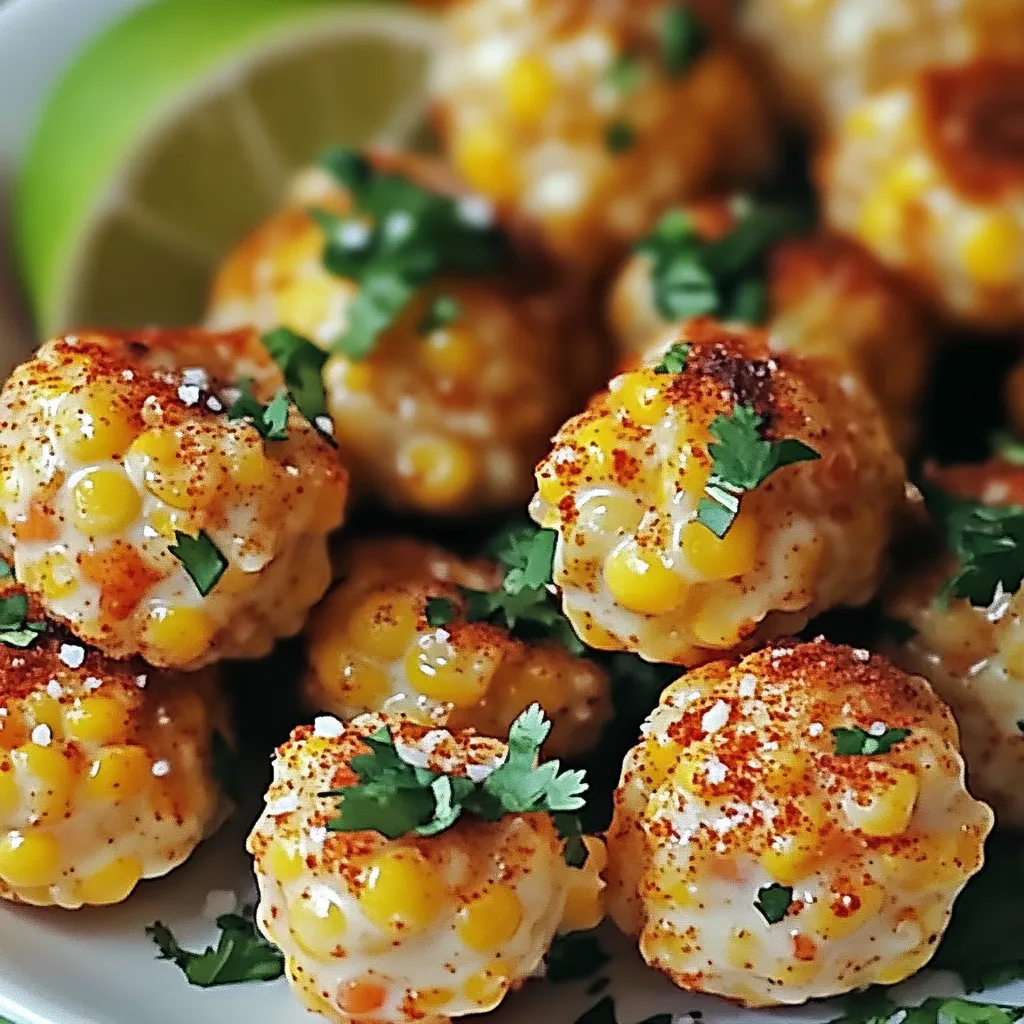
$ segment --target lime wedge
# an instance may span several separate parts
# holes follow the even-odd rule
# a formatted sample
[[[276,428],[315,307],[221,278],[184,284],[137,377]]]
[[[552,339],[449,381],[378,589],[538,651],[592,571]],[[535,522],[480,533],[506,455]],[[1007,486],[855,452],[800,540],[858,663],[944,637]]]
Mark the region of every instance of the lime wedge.
[[[291,175],[330,144],[399,143],[420,127],[428,67],[437,35],[433,17],[397,3],[335,0],[246,0],[241,4],[200,0],[162,0],[127,17],[94,43],[65,74],[41,116],[20,175],[15,200],[15,251],[41,334],[88,325],[124,327],[148,323],[180,325],[201,319],[211,273],[225,253],[280,203]]]

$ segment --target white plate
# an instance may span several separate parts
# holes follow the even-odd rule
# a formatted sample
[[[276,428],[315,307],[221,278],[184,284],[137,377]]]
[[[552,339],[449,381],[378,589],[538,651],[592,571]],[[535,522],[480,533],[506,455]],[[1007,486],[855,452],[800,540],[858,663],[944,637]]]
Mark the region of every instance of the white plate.
[[[314,1020],[292,999],[285,981],[204,990],[191,988],[174,965],[158,961],[143,928],[158,919],[169,925],[186,948],[201,948],[216,940],[216,930],[203,911],[210,891],[232,889],[242,903],[253,898],[254,889],[243,838],[256,815],[242,814],[180,870],[164,880],[144,883],[125,905],[110,909],[69,912],[0,906],[0,1014],[19,1024],[309,1024]],[[42,96],[71,52],[117,13],[147,0],[8,0],[0,9],[0,180],[22,150],[26,132]],[[629,1024],[654,1013],[700,1011],[708,1024],[774,1024],[798,1021],[825,1021],[839,1015],[839,1007],[825,1004],[768,1013],[739,1010],[720,1000],[685,995],[643,965],[628,943],[608,929],[601,944],[616,956],[607,974],[621,1024]],[[492,1024],[570,1024],[600,997],[585,994],[589,981],[556,986],[534,981],[487,1019]],[[3,268],[3,240],[0,236],[0,372],[4,373],[27,349],[29,340],[9,271]],[[895,995],[911,1000],[957,992],[951,980],[932,973],[899,988]],[[990,993],[994,1000],[1024,1004],[1024,983]],[[3,192],[0,186],[0,226],[3,221]]]

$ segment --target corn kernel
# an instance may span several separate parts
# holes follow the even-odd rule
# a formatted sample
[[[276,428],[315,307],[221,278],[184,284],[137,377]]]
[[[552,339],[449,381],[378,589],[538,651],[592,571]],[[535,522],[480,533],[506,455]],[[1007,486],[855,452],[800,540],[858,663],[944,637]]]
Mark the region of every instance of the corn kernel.
[[[453,161],[460,174],[472,188],[500,203],[514,198],[520,186],[514,151],[500,126],[488,121],[482,121],[457,135],[454,141]]]
[[[65,714],[65,737],[87,744],[103,745],[124,742],[128,735],[129,727],[128,716],[123,705],[114,699],[101,697],[88,697],[80,700],[77,705],[68,709]]]
[[[894,985],[905,980],[920,970],[931,956],[930,946],[924,953],[912,951],[897,957],[880,962],[875,970],[875,983],[882,985]]]
[[[308,338],[316,338],[329,320],[334,319],[333,313],[339,298],[344,302],[348,295],[347,290],[339,286],[342,282],[337,282],[325,273],[316,273],[292,281],[280,291],[276,298],[276,318],[280,324]]]
[[[691,631],[699,644],[712,649],[722,649],[734,646],[739,642],[745,621],[737,617],[738,609],[742,607],[743,592],[741,587],[733,583],[721,582],[700,586],[693,603],[694,610],[690,623]]]
[[[342,667],[339,681],[341,689],[339,694],[344,703],[350,706],[370,710],[380,710],[391,693],[391,682],[387,674],[378,665],[366,658],[355,657]]]
[[[280,884],[285,884],[301,877],[305,870],[305,865],[297,844],[286,842],[278,837],[269,845],[265,857],[265,871]]]
[[[129,463],[140,463],[145,487],[160,500],[176,509],[191,510],[206,507],[218,498],[227,474],[225,457],[194,436],[180,436],[174,428],[158,428],[142,433],[132,444],[126,458]]]
[[[685,580],[668,565],[657,551],[641,547],[634,541],[615,549],[604,564],[604,579],[615,601],[626,609],[642,614],[664,614],[678,607],[686,597],[687,587]]]
[[[8,751],[20,746],[28,740],[30,731],[29,727],[26,723],[24,716],[17,707],[8,707],[6,715],[0,717],[0,752]]]
[[[688,523],[683,527],[681,541],[683,550],[693,569],[708,580],[722,580],[740,576],[750,571],[757,562],[760,534],[759,525],[753,517],[740,514],[724,537],[720,538],[703,524],[695,520]]]
[[[83,783],[85,794],[96,801],[116,802],[131,800],[144,790],[151,780],[152,760],[143,747],[130,745],[114,745],[101,750],[89,769]]]
[[[113,385],[100,381],[78,392],[71,392],[64,397],[54,417],[55,432],[60,445],[72,458],[82,462],[96,462],[111,459],[126,452],[136,433],[136,425],[125,409]]]
[[[847,882],[834,886],[832,890],[810,908],[809,918],[816,933],[825,939],[841,939],[850,935],[864,924],[875,918],[882,905],[882,891],[880,885],[853,885]]]
[[[147,644],[155,649],[170,664],[185,665],[199,658],[207,652],[213,640],[214,628],[210,619],[202,609],[185,606],[171,607],[156,607],[149,613],[145,634]]]
[[[430,332],[418,349],[420,359],[437,377],[468,381],[477,376],[483,369],[483,351],[472,333],[464,327],[450,325]]]
[[[91,535],[109,535],[123,531],[135,520],[141,509],[141,498],[129,479],[121,470],[91,470],[81,476],[73,486],[71,495],[74,518],[79,531]]]
[[[536,474],[537,493],[541,500],[551,509],[557,509],[559,503],[566,492],[566,489],[556,472],[552,469],[547,469]],[[550,525],[558,524],[557,513]]]
[[[470,902],[460,907],[457,917],[457,931],[463,943],[472,950],[479,953],[496,953],[514,938],[523,920],[523,908],[514,889],[499,883],[491,886]]]
[[[288,918],[291,932],[299,946],[309,955],[317,959],[328,960],[342,944],[347,926],[345,915],[337,904],[325,899],[315,899],[306,893],[291,901],[288,910]]]
[[[343,356],[339,355],[331,358],[325,366],[324,375],[329,381],[332,389],[342,389],[355,393],[364,393],[371,390],[374,380],[374,367],[369,361],[353,362]]]
[[[228,459],[228,470],[236,486],[246,488],[257,488],[265,486],[270,482],[273,474],[273,466],[266,454],[263,444],[254,440],[250,443],[241,443]]]
[[[902,226],[902,217],[898,199],[881,190],[872,194],[865,202],[860,213],[858,228],[858,234],[873,248],[885,253],[889,251],[898,243]]]
[[[818,833],[809,829],[805,834],[777,836],[760,856],[761,864],[772,878],[781,885],[796,885],[814,871],[823,854]]]
[[[418,616],[410,599],[398,589],[387,592],[377,591],[369,595],[353,608],[348,618],[345,633],[349,643],[360,652],[384,661],[393,661],[404,654],[412,641],[418,622]]]
[[[510,968],[500,960],[495,960],[490,966],[468,978],[463,987],[466,998],[475,1004],[481,1012],[486,1012],[494,1008],[502,1001],[510,986]]]
[[[442,511],[461,502],[471,493],[477,482],[481,468],[478,456],[474,448],[463,442],[430,437],[421,437],[411,440],[399,455],[399,464],[406,489],[412,500],[428,511]]]
[[[31,777],[24,781],[25,789],[30,792],[32,813],[42,818],[46,817],[59,818],[64,816],[70,806],[77,780],[75,768],[66,752],[56,742],[46,747],[30,742],[10,754],[20,773],[25,772]]]
[[[750,930],[741,928],[733,931],[728,941],[727,953],[728,961],[733,968],[741,971],[752,970],[757,961],[757,957],[763,946],[762,938],[756,935]]]
[[[437,869],[416,850],[411,848],[386,850],[372,861],[366,873],[365,884],[358,895],[364,915],[380,929],[398,935],[415,933],[427,929],[434,921],[446,902],[447,896],[443,880]]]
[[[27,700],[28,710],[31,720],[36,724],[46,724],[50,729],[55,739],[63,738],[63,709],[59,701],[40,689],[30,694]]]
[[[428,699],[461,707],[473,705],[487,692],[497,666],[494,662],[495,655],[488,649],[462,651],[431,632],[420,638],[405,658],[405,674],[411,686]]]
[[[556,82],[549,64],[539,57],[524,55],[515,61],[504,75],[502,84],[505,103],[512,116],[524,125],[533,125],[540,122],[549,109],[556,90]]]
[[[96,906],[120,904],[128,897],[140,880],[143,872],[143,865],[137,857],[118,857],[104,867],[79,881],[77,893],[84,903]]]
[[[50,834],[39,829],[26,832],[11,831],[0,837],[0,878],[13,887],[33,887],[50,885],[57,881],[61,872],[61,852],[59,842]]]
[[[843,801],[843,809],[852,828],[857,829],[872,837],[881,838],[896,836],[905,832],[909,826],[915,808],[919,790],[918,781],[913,772],[898,768],[886,768],[881,786],[865,796],[861,794],[852,795]]]
[[[416,993],[415,1000],[416,1008],[421,1011],[440,1010],[453,999],[455,994],[452,989],[444,987],[434,987],[420,990]]]
[[[379,1009],[383,1006],[388,994],[386,988],[378,982],[371,979],[364,979],[345,983],[341,986],[337,995],[338,1007],[346,1014],[358,1016],[371,1013]]]
[[[638,425],[650,427],[658,423],[668,411],[669,403],[664,387],[653,373],[637,372],[625,375],[617,395],[623,410],[630,420]]]
[[[1005,287],[1014,283],[1018,277],[1022,249],[1024,245],[1024,232],[1011,215],[999,212],[980,214],[962,242],[961,255],[968,274],[983,287]]]

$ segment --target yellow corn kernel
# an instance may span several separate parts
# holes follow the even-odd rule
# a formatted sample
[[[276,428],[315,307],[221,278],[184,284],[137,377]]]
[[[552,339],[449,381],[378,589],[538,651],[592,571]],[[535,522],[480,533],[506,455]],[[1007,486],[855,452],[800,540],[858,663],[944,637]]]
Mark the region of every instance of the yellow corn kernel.
[[[282,884],[294,881],[301,877],[306,868],[297,844],[292,842],[287,842],[279,838],[271,842],[266,853],[263,868],[273,879]]]
[[[541,500],[552,509],[556,509],[566,492],[566,488],[553,469],[547,469],[536,474],[537,494]],[[557,514],[552,525],[557,524]]]
[[[77,894],[84,903],[95,906],[112,905],[123,902],[131,893],[142,877],[143,865],[137,857],[118,857],[102,868],[92,874],[81,879],[78,884]]]
[[[46,747],[30,742],[10,754],[20,773],[25,772],[30,778],[24,780],[23,786],[31,793],[31,808],[34,815],[57,818],[63,817],[71,803],[77,781],[75,766],[57,742]]]
[[[374,379],[374,372],[373,365],[368,361],[353,362],[340,355],[331,358],[325,366],[324,377],[328,379],[332,389],[342,389],[356,393],[364,393],[371,390]]]
[[[307,892],[289,902],[288,919],[291,932],[299,945],[308,955],[321,960],[329,960],[343,941],[347,926],[345,916],[340,907],[326,899],[313,899]]]
[[[615,601],[628,610],[643,614],[661,615],[682,605],[687,592],[687,582],[668,566],[656,550],[641,547],[634,541],[619,547],[609,556],[604,565],[604,579]]]
[[[929,188],[934,183],[935,174],[932,164],[927,158],[919,155],[906,160],[894,168],[885,175],[882,190],[893,199],[900,201],[912,201],[917,199],[925,189]]]
[[[874,138],[880,126],[879,120],[874,108],[855,108],[846,118],[842,130],[856,139],[867,140]]]
[[[453,162],[470,187],[500,202],[512,199],[518,191],[519,183],[515,154],[505,132],[498,124],[484,120],[458,134],[454,138]]]
[[[1016,680],[1024,679],[1024,636],[1018,634],[1003,645],[1001,654],[1007,673]],[[2,744],[2,738],[0,738],[0,744]]]
[[[72,458],[85,463],[107,460],[125,454],[137,431],[136,425],[125,409],[112,384],[97,382],[80,391],[67,394],[62,400],[54,418],[56,436],[61,446]]]
[[[157,428],[145,432],[135,439],[130,448],[127,457],[130,462],[142,463],[145,487],[163,502],[177,509],[190,510],[205,507],[218,498],[227,472],[224,456],[193,438],[180,438],[174,428]]]
[[[97,697],[88,697],[80,700],[75,706],[68,708],[65,714],[65,737],[87,744],[103,745],[124,742],[128,735],[129,724],[127,711],[121,703],[111,698]]]
[[[152,759],[143,747],[131,745],[114,745],[101,750],[88,771],[83,783],[85,795],[97,801],[116,802],[131,800],[144,790],[152,779]]]
[[[6,757],[0,757],[0,825],[11,823],[17,814],[21,801],[21,792],[15,774],[11,760]]]
[[[875,983],[883,985],[894,985],[905,980],[920,970],[930,958],[932,954],[932,947],[925,947],[923,951],[914,950],[897,957],[881,961],[875,969],[874,975]]]
[[[50,885],[57,881],[61,872],[61,852],[59,842],[48,832],[36,829],[28,832],[11,831],[0,837],[0,878],[13,887],[34,887]]]
[[[876,917],[882,905],[882,890],[880,885],[856,885],[845,883],[834,887],[810,908],[809,920],[816,933],[825,939],[839,939],[847,937],[863,925]]]
[[[273,474],[273,465],[268,458],[261,442],[253,440],[252,443],[241,443],[228,459],[228,470],[233,481],[238,487],[262,487],[267,485]]]
[[[644,747],[644,755],[652,786],[658,786],[666,779],[669,773],[679,762],[681,752],[679,745],[668,736],[650,735]]]
[[[514,889],[509,886],[498,883],[491,886],[470,902],[460,907],[457,917],[457,929],[460,939],[469,949],[479,953],[496,953],[514,938],[522,922],[523,916],[523,907]]]
[[[418,990],[414,1000],[417,1010],[424,1011],[432,1011],[441,1009],[453,999],[455,994],[453,989],[442,987],[431,988]]]
[[[177,543],[176,530],[193,535],[197,529],[193,524],[192,516],[186,511],[168,507],[158,506],[150,511],[146,518],[147,525],[160,537],[169,544]]]
[[[420,360],[437,377],[461,380],[471,380],[481,372],[484,364],[482,348],[470,330],[456,325],[451,325],[431,331],[423,340],[418,350]]]
[[[763,938],[746,929],[740,928],[733,931],[728,940],[727,953],[729,964],[735,969],[741,971],[748,971],[753,969],[758,957],[764,946]]]
[[[965,268],[972,279],[982,286],[996,288],[1011,285],[1018,277],[1022,248],[1024,244],[1024,232],[1010,213],[991,212],[979,215],[961,244],[961,255]]]
[[[608,860],[606,845],[596,837],[586,836],[583,840],[588,856],[584,867],[570,871],[566,902],[559,928],[560,933],[588,930],[597,926],[604,917],[604,904],[603,895],[605,886],[602,876],[607,867]]]
[[[358,603],[351,611],[346,622],[345,635],[351,646],[365,654],[386,661],[393,661],[404,654],[412,641],[418,622],[418,615],[410,598],[397,589],[386,591],[375,591]]]
[[[763,867],[774,880],[781,885],[790,886],[797,884],[814,871],[822,855],[820,838],[816,831],[809,827],[806,832],[796,835],[777,836],[763,852],[760,859]]]
[[[643,516],[645,506],[633,498],[620,493],[606,493],[599,491],[589,495],[584,501],[577,503],[578,515],[578,528],[587,533],[601,533],[620,536],[634,532]]]
[[[708,580],[724,580],[742,575],[750,571],[756,564],[760,539],[760,526],[753,517],[740,514],[722,539],[696,519],[683,527],[681,541],[683,550],[693,569]]]
[[[29,715],[34,724],[44,724],[48,726],[56,739],[63,738],[63,710],[59,701],[42,690],[31,693],[27,700]]]
[[[420,638],[405,658],[405,674],[411,686],[428,699],[461,707],[473,705],[487,692],[497,666],[493,661],[494,654],[485,648],[479,652],[461,651],[433,632]]]
[[[585,471],[588,476],[610,475],[614,466],[614,449],[621,447],[621,439],[617,423],[608,417],[589,421],[579,428],[572,440],[572,444],[577,454],[577,458],[582,457],[585,461]]]
[[[515,61],[504,75],[502,86],[506,106],[513,117],[524,125],[533,125],[539,123],[549,109],[557,87],[550,65],[540,57],[525,55]]]
[[[154,649],[168,664],[186,665],[205,654],[213,641],[214,631],[213,623],[202,609],[184,606],[154,608],[149,614],[145,632],[146,643]]]
[[[665,394],[664,381],[671,379],[663,376],[659,382],[658,376],[650,372],[635,372],[625,376],[617,393],[617,397],[626,415],[636,424],[642,426],[655,426],[669,410],[669,401]]]
[[[476,1005],[480,1012],[486,1012],[496,1007],[502,1000],[510,987],[510,967],[500,960],[496,960],[488,967],[473,975],[464,983],[463,991],[467,999]]]
[[[741,606],[743,597],[742,588],[733,583],[721,582],[701,586],[693,601],[694,609],[690,622],[690,628],[698,644],[711,649],[724,649],[733,646],[739,642],[745,621],[737,617],[737,610]]]
[[[882,838],[900,835],[906,831],[912,818],[919,792],[918,780],[913,772],[904,769],[887,767],[878,788],[865,796],[861,794],[847,798],[843,803],[844,812],[852,828],[859,830],[872,837]]]
[[[385,850],[371,861],[365,875],[365,883],[359,893],[361,907],[368,920],[382,930],[398,936],[424,931],[431,925],[445,905],[447,895],[443,879],[438,871],[418,850],[411,848]]]
[[[71,495],[74,518],[79,531],[91,535],[109,535],[123,531],[136,519],[141,509],[141,498],[129,479],[121,470],[99,469],[84,473],[73,486]]]
[[[901,207],[897,198],[891,196],[882,189],[874,193],[866,200],[861,209],[858,225],[858,233],[870,247],[886,253],[890,252],[899,242],[902,225]]]
[[[478,480],[481,468],[479,459],[473,447],[463,442],[431,437],[420,437],[411,441],[399,455],[399,465],[406,489],[411,499],[425,510],[440,511],[460,503],[471,493]]]
[[[22,577],[26,585],[41,592],[46,599],[54,601],[67,597],[78,588],[79,581],[75,566],[61,552],[51,551],[42,556],[38,561],[26,567]]]
[[[25,743],[29,737],[30,729],[25,720],[24,716],[17,707],[10,706],[5,709],[7,713],[0,716],[0,752],[11,750]]]
[[[341,689],[339,694],[340,698],[346,705],[369,710],[380,710],[391,693],[391,683],[389,677],[378,665],[366,658],[357,657],[352,659],[342,667],[339,681]]]
[[[338,287],[338,283],[325,273],[318,273],[294,280],[280,291],[276,299],[276,318],[280,324],[308,338],[314,338],[318,336],[326,323],[331,319],[339,297],[343,302],[347,297],[348,291]]]

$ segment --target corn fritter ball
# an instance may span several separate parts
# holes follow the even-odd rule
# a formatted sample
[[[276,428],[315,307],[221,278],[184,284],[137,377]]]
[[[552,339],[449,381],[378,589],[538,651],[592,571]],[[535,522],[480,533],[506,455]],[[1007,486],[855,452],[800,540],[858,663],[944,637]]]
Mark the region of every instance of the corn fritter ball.
[[[43,623],[41,604],[27,600],[23,588],[6,586],[0,597],[8,622],[15,602],[21,602],[26,620],[47,628],[22,649],[12,646],[7,631],[0,639],[0,898],[41,906],[79,907],[120,903],[142,879],[162,876],[184,862],[200,842],[221,822],[225,808],[214,772],[214,732],[226,743],[228,713],[212,669],[188,676],[150,670],[139,661],[111,661],[54,625]]]
[[[367,751],[361,739],[389,723],[402,759],[436,771],[482,779],[505,757],[505,744],[467,732],[454,734],[365,714],[346,726],[331,717],[298,729],[278,751],[265,811],[248,839],[262,899],[257,910],[258,927],[285,953],[287,974],[297,996],[307,1008],[339,1024],[370,1019],[381,1024],[441,1024],[449,1018],[490,1011],[538,969],[559,927],[591,927],[600,920],[603,883],[597,874],[605,859],[601,841],[587,838],[588,861],[582,870],[565,865],[561,842],[548,814],[508,815],[493,823],[463,815],[453,827],[429,838],[411,834],[392,841],[375,832],[332,832],[328,827],[338,803],[319,794],[356,783],[350,759]]]
[[[1020,0],[843,0],[748,0],[742,5],[741,33],[760,46],[787,108],[801,120],[826,130],[868,96],[897,84],[924,67],[963,65],[979,57],[1012,56],[1024,52],[1024,2]]]
[[[892,644],[887,652],[896,663],[927,678],[941,698],[948,703],[959,727],[971,791],[992,805],[1002,826],[1024,827],[1024,793],[1020,787],[1024,771],[1024,735],[1018,723],[1024,719],[1024,593],[997,591],[992,602],[980,607],[963,598],[939,599],[958,567],[955,557],[940,544],[924,544],[910,553],[887,589],[885,609],[889,616],[908,625],[913,635]],[[1024,504],[1024,469],[993,459],[986,463],[931,471],[930,481],[952,495],[995,507]]]
[[[967,324],[992,330],[1024,325],[1024,156],[1020,128],[1024,120],[1024,62],[982,62],[955,69],[935,69],[867,99],[849,112],[820,165],[823,212],[831,227],[860,241],[883,264],[905,275],[943,313]]]
[[[879,409],[857,379],[832,361],[771,352],[765,333],[752,328],[724,327],[705,317],[674,327],[662,343],[646,355],[641,368],[620,375],[556,436],[551,454],[540,465],[531,513],[540,526],[558,531],[553,580],[561,590],[563,610],[584,642],[598,649],[631,651],[647,660],[692,665],[801,629],[811,617],[831,607],[862,604],[872,596],[880,579],[894,515],[903,500],[903,465],[891,446]],[[720,472],[730,464],[744,475],[760,467],[760,483],[739,488],[738,511],[724,536],[711,525],[724,508]],[[769,451],[787,438],[801,443],[819,458],[772,471]],[[689,346],[683,372],[667,372],[661,360]],[[725,490],[739,483],[726,471]]]
[[[862,378],[881,406],[899,450],[905,452],[913,445],[919,404],[927,381],[932,346],[929,326],[920,305],[906,287],[858,246],[844,239],[825,234],[781,240],[764,253],[763,283],[767,293],[766,324],[772,349],[848,362]],[[657,308],[650,257],[638,253],[625,264],[610,294],[609,316],[620,354],[639,354],[664,333],[668,323]],[[736,198],[710,201],[684,208],[703,242],[715,242],[737,227]]]
[[[688,4],[663,0],[614,0],[596,5],[588,0],[466,0],[450,9],[433,88],[439,122],[453,163],[467,181],[499,206],[538,224],[548,247],[581,271],[598,270],[641,235],[665,206],[711,189],[752,180],[773,164],[774,142],[767,108],[741,57],[710,39]]]
[[[219,329],[247,324],[266,330],[282,325],[306,337],[329,354],[322,373],[335,435],[358,488],[397,508],[431,514],[464,514],[510,507],[528,498],[531,471],[556,425],[603,376],[597,339],[572,312],[578,304],[534,279],[536,268],[510,250],[509,261],[500,271],[441,276],[424,285],[363,359],[331,347],[345,333],[361,287],[359,280],[333,273],[325,265],[326,235],[305,207],[323,209],[341,216],[351,213],[352,194],[323,174],[310,173],[296,183],[295,204],[270,218],[228,257],[213,285],[208,324]],[[378,174],[395,174],[439,196],[455,192],[443,171],[425,158],[369,156]],[[463,196],[460,208],[467,221],[479,226],[494,224],[490,205],[477,196]],[[454,310],[451,321],[430,322],[439,302]]]
[[[488,591],[497,590],[501,580],[491,564],[471,565],[444,551],[409,539],[363,540],[349,551],[343,580],[314,612],[307,628],[308,643],[304,698],[307,708],[350,718],[368,711],[399,715],[424,725],[474,729],[483,734],[504,738],[512,721],[531,704],[539,702],[554,725],[545,749],[553,756],[577,755],[595,746],[612,711],[608,674],[594,662],[572,655],[558,640],[523,641],[498,624],[469,621],[460,587]],[[438,626],[429,623],[431,598],[442,603],[452,618]]]
[[[666,689],[624,765],[608,837],[610,914],[622,931],[638,938],[643,959],[685,989],[719,994],[750,1006],[793,1004],[907,978],[931,959],[960,889],[982,864],[984,841],[992,826],[992,811],[966,792],[953,718],[923,679],[906,675],[870,652],[834,646],[822,640],[763,649],[737,662],[718,661],[691,672]]]
[[[138,335],[90,334],[53,339],[13,372],[0,394],[0,545],[13,559],[17,576],[52,616],[112,658],[141,655],[155,666],[192,669],[223,659],[266,655],[277,637],[295,634],[331,580],[325,537],[342,522],[347,476],[334,451],[293,408],[287,420],[287,440],[265,440],[250,421],[229,418],[230,390],[211,380],[203,367],[188,364],[203,354],[200,345],[185,346],[186,365],[179,363],[175,333],[145,332]],[[216,353],[221,339],[208,335],[211,353]]]

